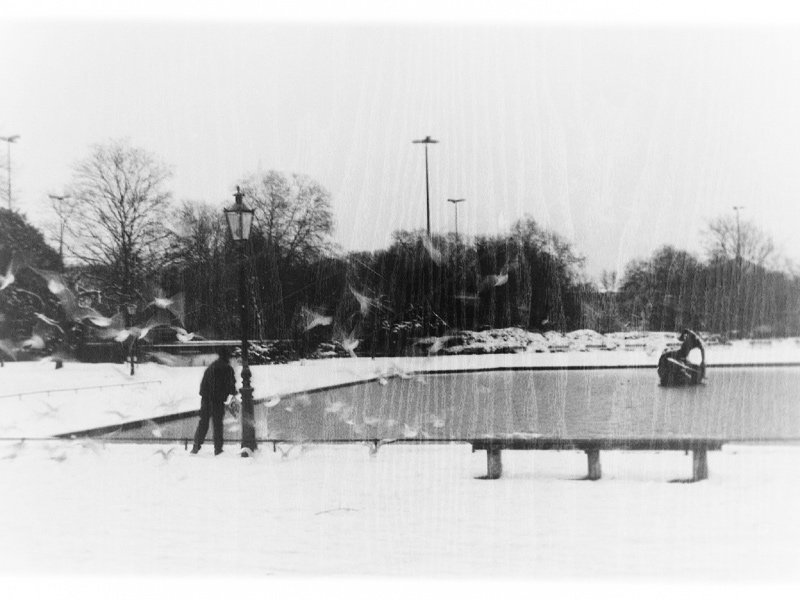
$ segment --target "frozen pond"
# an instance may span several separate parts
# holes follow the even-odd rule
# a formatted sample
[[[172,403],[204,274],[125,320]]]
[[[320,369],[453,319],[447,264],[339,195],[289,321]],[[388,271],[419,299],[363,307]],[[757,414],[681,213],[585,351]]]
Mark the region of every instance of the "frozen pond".
[[[258,439],[305,440],[407,439],[464,440],[496,435],[539,435],[549,437],[651,437],[692,436],[754,441],[763,440],[800,439],[800,367],[794,366],[710,367],[706,384],[679,388],[660,387],[654,368],[564,369],[506,369],[442,373],[409,373],[274,398],[256,406],[256,428]],[[185,413],[161,425],[163,439],[191,439],[196,423],[196,413]],[[235,422],[230,418],[225,439],[234,440],[240,438]],[[135,430],[121,432],[123,437],[136,437]],[[147,431],[140,434],[154,440]]]

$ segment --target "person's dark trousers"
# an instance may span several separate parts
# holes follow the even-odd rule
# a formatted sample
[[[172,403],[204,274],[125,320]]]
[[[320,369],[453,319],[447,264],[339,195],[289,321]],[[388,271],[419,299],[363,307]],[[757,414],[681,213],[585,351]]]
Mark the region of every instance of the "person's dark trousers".
[[[223,440],[223,421],[225,409],[224,403],[220,402],[215,403],[209,398],[204,397],[201,401],[200,418],[194,438],[194,451],[199,450],[206,437],[210,421],[213,421],[213,437],[215,450],[215,454],[222,452]]]

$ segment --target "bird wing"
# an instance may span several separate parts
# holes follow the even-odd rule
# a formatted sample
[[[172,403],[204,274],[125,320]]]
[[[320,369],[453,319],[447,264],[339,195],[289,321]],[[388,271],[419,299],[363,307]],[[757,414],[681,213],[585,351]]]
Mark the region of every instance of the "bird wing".
[[[67,289],[67,285],[64,279],[60,274],[55,272],[31,267],[31,270],[45,280],[50,292],[57,295],[64,290]]]
[[[27,350],[30,349],[37,349],[39,350],[44,349],[46,344],[44,340],[40,335],[32,334],[30,338],[22,342],[22,348]]]
[[[440,265],[444,262],[444,258],[442,252],[437,248],[433,244],[432,240],[426,236],[422,238],[422,242],[423,246],[430,256],[433,261]]]
[[[169,303],[166,307],[166,309],[178,318],[181,324],[184,324],[185,310],[185,298],[183,292],[178,292],[178,293],[169,298]]]
[[[74,293],[69,289],[65,287],[56,294],[59,303],[62,307],[65,313],[70,320],[80,321],[78,315],[80,307],[79,307],[77,299]]]
[[[34,325],[32,329],[32,336],[38,336],[45,341],[49,341],[57,336],[57,331],[64,332],[58,325],[53,325],[47,322],[40,320],[38,320]]]
[[[41,313],[34,313],[35,316],[43,323],[51,327],[56,329],[62,333],[64,332],[60,325],[54,320]]]
[[[130,333],[125,330],[125,321],[124,316],[121,312],[116,314],[109,319],[109,324],[103,329],[95,332],[96,336],[101,339],[114,339],[117,341],[124,341]],[[126,334],[119,339],[123,332]]]
[[[93,324],[99,327],[107,327],[111,325],[112,319],[105,316],[95,309],[90,307],[80,307],[78,311],[77,316],[82,320],[88,320]]]
[[[9,340],[0,340],[0,351],[8,356],[14,360],[17,360],[16,355],[17,349],[13,346]]]
[[[169,326],[169,318],[162,314],[156,314],[155,316],[150,318],[144,325],[137,327],[138,331],[138,338],[142,339],[147,337],[153,329],[164,326]]]

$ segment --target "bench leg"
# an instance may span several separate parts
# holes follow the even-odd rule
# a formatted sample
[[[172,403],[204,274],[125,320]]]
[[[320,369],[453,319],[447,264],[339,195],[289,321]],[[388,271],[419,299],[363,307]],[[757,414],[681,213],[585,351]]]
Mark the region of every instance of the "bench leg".
[[[693,454],[693,481],[700,481],[708,478],[708,473],[707,450],[705,447],[694,449]]]
[[[487,451],[487,462],[488,470],[487,479],[499,479],[502,474],[501,450],[498,448],[489,448]]]
[[[601,479],[601,474],[600,451],[597,449],[586,450],[588,461],[588,480],[595,481]]]

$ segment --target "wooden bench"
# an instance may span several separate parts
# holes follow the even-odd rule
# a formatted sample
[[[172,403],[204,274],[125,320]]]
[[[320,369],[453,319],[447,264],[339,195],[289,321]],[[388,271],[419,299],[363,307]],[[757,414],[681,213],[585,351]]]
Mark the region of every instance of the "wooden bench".
[[[578,450],[586,452],[588,460],[588,480],[599,480],[601,476],[600,450],[693,451],[693,474],[692,481],[700,481],[708,478],[707,451],[712,450],[720,450],[726,440],[713,438],[557,438],[508,436],[477,439],[472,441],[473,452],[484,449],[487,453],[488,479],[499,479],[502,474],[502,463],[501,454],[502,450]]]

